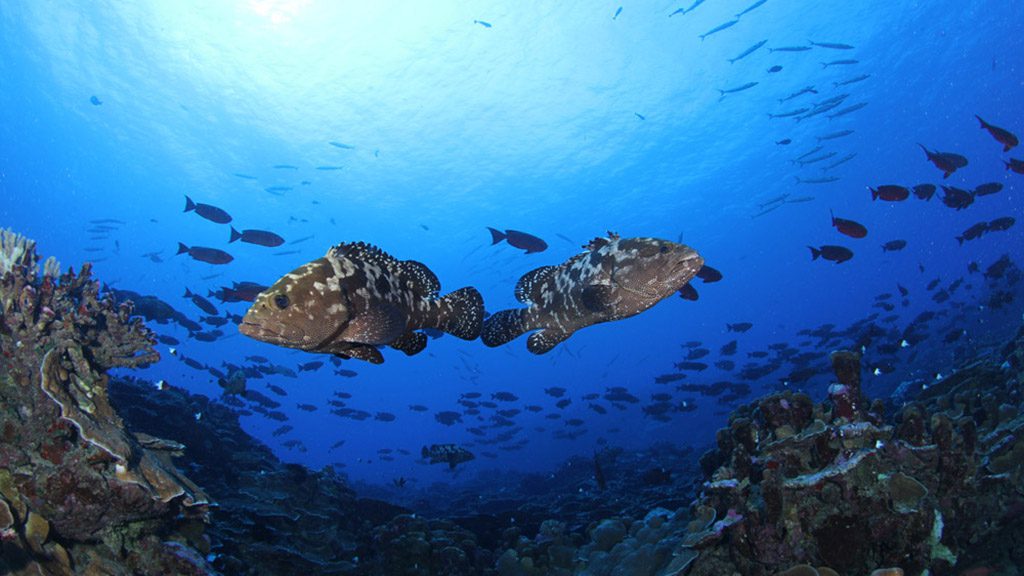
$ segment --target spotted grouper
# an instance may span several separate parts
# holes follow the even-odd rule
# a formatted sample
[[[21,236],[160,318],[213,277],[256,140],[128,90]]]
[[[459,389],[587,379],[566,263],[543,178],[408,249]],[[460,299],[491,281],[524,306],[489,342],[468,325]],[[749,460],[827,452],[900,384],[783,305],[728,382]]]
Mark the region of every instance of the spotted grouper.
[[[286,347],[381,363],[383,358],[378,346],[389,345],[412,356],[426,347],[427,336],[417,330],[432,328],[442,330],[462,339],[473,340],[479,336],[484,313],[482,297],[474,287],[465,287],[439,298],[440,284],[435,275],[422,263],[410,260],[400,261],[372,245],[358,242],[340,244],[330,249],[327,254],[290,272],[260,294],[246,314],[239,328],[243,334],[258,340]]]
[[[545,266],[529,272],[520,279],[515,289],[515,298],[529,307],[498,311],[485,321],[481,336],[484,343],[492,347],[504,344],[527,332],[536,331],[528,338],[527,349],[534,354],[545,353],[580,329],[596,324],[631,317],[649,308],[686,285],[703,266],[703,258],[692,248],[665,240],[650,238],[622,238],[610,232],[608,238],[598,238],[590,242],[584,251],[558,266]]]

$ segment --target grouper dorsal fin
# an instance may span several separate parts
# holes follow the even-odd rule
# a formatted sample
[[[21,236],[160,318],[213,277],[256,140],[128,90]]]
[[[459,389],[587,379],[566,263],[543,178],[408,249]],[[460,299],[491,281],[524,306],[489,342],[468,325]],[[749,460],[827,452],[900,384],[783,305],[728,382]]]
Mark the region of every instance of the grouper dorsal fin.
[[[538,302],[542,299],[541,289],[544,283],[558,268],[554,266],[542,266],[523,275],[519,280],[515,288],[515,297],[520,303],[528,304]]]
[[[399,261],[389,254],[374,245],[362,242],[343,242],[329,249],[327,256],[329,258],[334,258],[338,259],[345,258],[358,262],[375,265],[383,269],[394,270]]]
[[[411,260],[396,262],[397,273],[398,273],[404,286],[413,292],[425,298],[434,299],[438,297],[440,290],[440,283],[435,274],[425,265],[419,262]]]

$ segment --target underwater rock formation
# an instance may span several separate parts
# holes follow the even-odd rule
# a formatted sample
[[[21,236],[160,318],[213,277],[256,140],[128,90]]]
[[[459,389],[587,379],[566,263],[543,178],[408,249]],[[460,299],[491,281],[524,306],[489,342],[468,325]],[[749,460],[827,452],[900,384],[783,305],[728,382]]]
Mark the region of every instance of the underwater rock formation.
[[[202,532],[209,505],[204,493],[176,470],[170,459],[180,453],[182,446],[151,437],[138,437],[128,433],[108,402],[106,369],[137,366],[158,361],[152,334],[137,320],[129,320],[132,306],[99,297],[99,284],[91,278],[89,266],[62,274],[51,258],[40,273],[34,242],[6,230],[0,232],[0,471],[0,572],[20,574],[116,574],[149,573],[206,574],[210,569],[196,548],[204,544]]]

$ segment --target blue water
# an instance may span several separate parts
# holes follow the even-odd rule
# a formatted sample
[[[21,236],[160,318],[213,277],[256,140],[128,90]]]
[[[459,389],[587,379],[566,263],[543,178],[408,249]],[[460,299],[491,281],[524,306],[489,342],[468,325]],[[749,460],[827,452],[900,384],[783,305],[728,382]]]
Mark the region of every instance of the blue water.
[[[584,329],[547,356],[531,356],[523,338],[497,350],[445,336],[413,358],[389,349],[381,366],[347,361],[357,378],[338,378],[327,368],[292,379],[249,380],[248,387],[267,393],[267,382],[283,387],[293,432],[273,438],[278,422],[247,415],[242,423],[285,459],[317,467],[339,462],[353,479],[385,483],[396,477],[449,479],[448,471],[415,462],[423,444],[453,442],[479,453],[459,474],[490,468],[542,471],[607,444],[638,449],[660,439],[700,446],[710,441],[731,406],[653,382],[683,356],[679,343],[700,339],[711,351],[738,337],[738,361],[774,342],[803,343],[797,331],[833,322],[841,328],[874,312],[875,295],[907,286],[912,304],[897,308],[899,329],[922,310],[950,310],[938,332],[892,374],[868,378],[868,394],[887,394],[902,381],[950,370],[976,350],[997,341],[1020,317],[1020,301],[990,315],[983,283],[976,274],[973,293],[957,293],[958,306],[934,304],[924,286],[936,277],[950,284],[975,260],[983,270],[1005,252],[1021,259],[1022,224],[959,246],[953,238],[973,223],[1009,215],[1020,221],[1022,176],[1005,170],[1002,160],[1023,155],[1019,148],[1006,155],[973,115],[1024,135],[1021,18],[1013,2],[766,2],[720,33],[698,38],[752,4],[745,0],[709,0],[686,14],[668,15],[692,2],[645,2],[615,3],[160,2],[47,3],[7,0],[0,7],[0,224],[31,237],[66,266],[92,260],[98,277],[113,287],[158,296],[195,319],[201,312],[181,296],[247,280],[268,284],[341,241],[370,241],[399,258],[425,262],[448,289],[478,286],[490,311],[515,305],[511,290],[522,272],[569,258],[589,239],[607,232],[684,241],[726,276],[720,283],[702,285],[696,303],[672,296],[639,317]],[[465,415],[463,425],[443,426],[432,417],[467,392],[511,391],[521,399],[501,408],[540,404],[543,412],[518,414],[512,452],[475,444],[466,427],[488,425]],[[217,343],[196,342],[177,326],[154,327],[183,341],[176,352],[216,367],[256,353],[288,366],[323,358],[248,340],[230,325]],[[867,185],[935,183],[969,188],[993,180],[1006,187],[959,212],[939,201],[871,202]],[[599,416],[579,397],[622,385],[645,402],[657,391],[698,402],[699,409],[662,422],[646,417],[637,404]],[[273,249],[228,241],[229,229],[182,211],[186,196],[227,209],[237,227],[273,230],[295,244]],[[216,398],[221,392],[214,377],[188,368],[161,344],[162,362],[139,373]],[[587,433],[573,441],[552,438],[566,424],[545,419],[556,401],[542,392],[551,385],[568,387],[574,403],[562,413],[585,420]],[[868,106],[832,120],[823,114],[801,121],[768,117],[846,93],[844,107],[865,101]],[[548,240],[549,250],[528,256],[505,244],[491,246],[486,226],[527,231]],[[396,414],[395,422],[337,418],[325,403],[336,390],[353,394],[348,407]],[[945,181],[915,143],[966,155],[971,163]],[[235,262],[218,267],[175,255],[178,242],[229,250]],[[816,146],[815,137],[842,130],[854,134],[822,143],[836,157],[801,168],[790,161]],[[856,255],[841,265],[811,260],[807,245],[847,245]],[[847,239],[830,226],[829,210],[867,225],[867,239]],[[808,41],[851,44],[856,49],[770,53],[769,47],[807,45]],[[125,221],[107,240],[89,241],[90,219]],[[782,195],[814,198],[753,218],[761,204]],[[785,367],[754,384],[754,396],[775,389],[791,368]],[[735,377],[712,368],[686,382],[735,381]],[[952,345],[942,342],[948,326],[962,326],[968,336]],[[825,371],[805,388],[820,399],[829,380]],[[904,251],[883,253],[879,245],[895,238],[909,241]],[[754,322],[747,334],[726,334],[725,323]],[[403,448],[412,454],[382,462],[381,448]],[[739,61],[727,62],[762,39],[767,44]],[[838,177],[827,184],[796,184],[797,178]],[[857,157],[827,172],[820,168],[851,153]],[[758,82],[756,86],[721,98],[718,91]],[[819,92],[777,102],[808,85]],[[864,74],[870,78],[838,89],[833,84]],[[282,446],[290,438],[302,440],[307,452]],[[243,314],[246,304],[218,305],[221,309]],[[296,402],[318,405],[313,414],[297,410]],[[411,412],[408,404],[425,404],[430,412]],[[141,255],[159,251],[160,264]],[[821,66],[844,58],[859,63]]]

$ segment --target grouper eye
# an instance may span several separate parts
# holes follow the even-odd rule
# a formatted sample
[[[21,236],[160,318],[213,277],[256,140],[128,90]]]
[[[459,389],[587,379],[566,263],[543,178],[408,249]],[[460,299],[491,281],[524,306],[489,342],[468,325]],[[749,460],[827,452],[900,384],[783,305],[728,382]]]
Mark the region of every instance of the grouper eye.
[[[276,306],[280,309],[285,309],[289,304],[289,300],[288,296],[283,294],[279,294],[274,297],[274,302]]]

